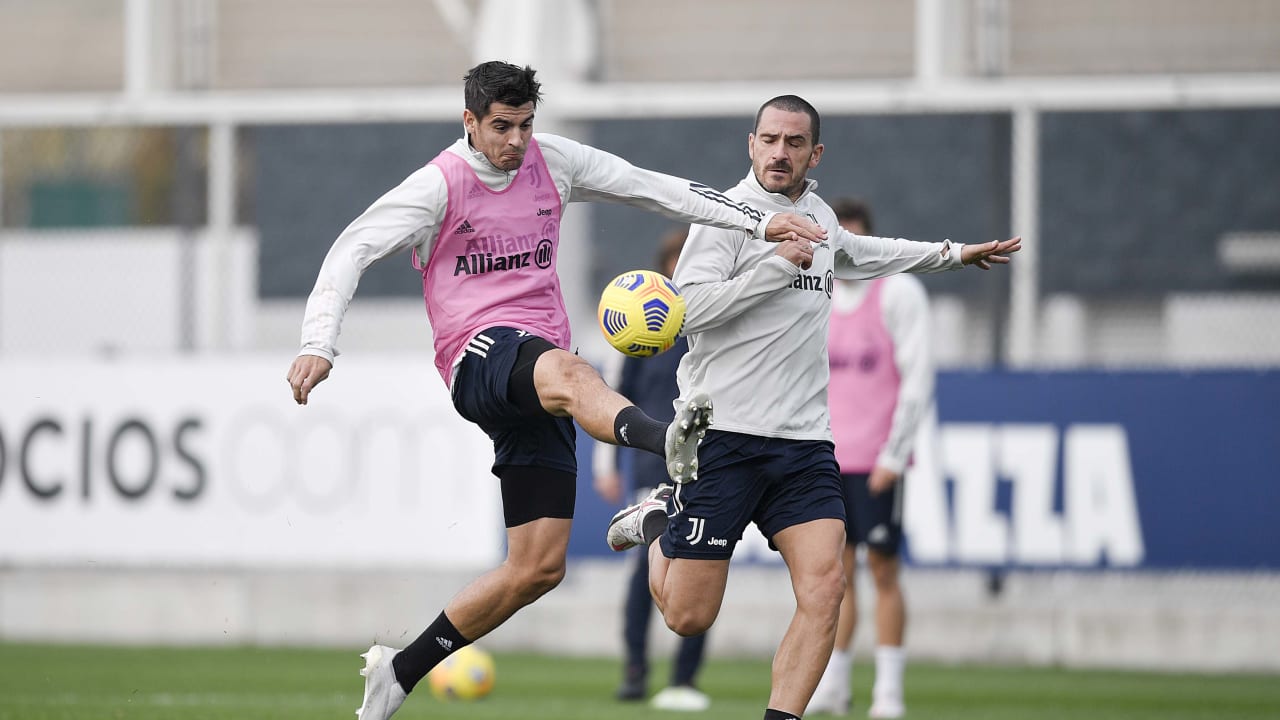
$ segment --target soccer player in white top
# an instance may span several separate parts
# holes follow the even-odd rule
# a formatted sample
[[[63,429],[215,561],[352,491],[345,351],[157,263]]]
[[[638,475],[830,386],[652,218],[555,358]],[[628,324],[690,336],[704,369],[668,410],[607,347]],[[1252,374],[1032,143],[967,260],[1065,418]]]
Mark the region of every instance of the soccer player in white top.
[[[845,494],[848,533],[844,553],[846,587],[833,652],[806,711],[847,715],[852,703],[851,681],[853,638],[858,618],[855,575],[858,545],[865,545],[867,563],[876,592],[874,623],[876,631],[875,680],[869,712],[870,718],[900,718],[905,712],[903,698],[905,603],[899,577],[899,552],[902,538],[903,478],[919,428],[932,403],[935,380],[931,353],[928,299],[923,285],[914,275],[900,274],[868,281],[836,281],[828,347],[831,370],[829,401],[833,436]],[[842,227],[858,235],[872,235],[872,215],[866,204],[851,198],[835,202],[833,208]]]
[[[573,420],[599,441],[626,444],[666,456],[669,466],[689,470],[706,405],[701,398],[690,403],[671,425],[657,422],[607,386],[592,367],[570,351],[569,327],[556,271],[560,215],[571,201],[610,200],[653,210],[677,220],[710,224],[764,239],[824,238],[825,232],[810,220],[794,215],[768,214],[730,201],[703,185],[637,168],[615,156],[562,137],[531,132],[541,87],[533,69],[495,61],[472,67],[465,80],[464,136],[373,204],[341,233],[327,254],[306,308],[300,352],[287,375],[296,403],[306,404],[315,385],[329,377],[341,322],[361,275],[372,263],[402,251],[411,251],[413,268],[420,272],[436,350],[436,368],[451,391],[456,410],[492,437],[507,529],[507,561],[461,590],[419,637],[401,651],[375,644],[366,654],[365,689],[360,720],[384,720],[397,710],[422,677],[449,654],[492,631],[520,609],[554,588],[563,579],[575,497],[576,467]]]
[[[763,209],[807,214],[828,231],[827,242],[790,241],[769,246],[740,232],[694,228],[673,278],[687,299],[686,331],[691,346],[678,371],[682,399],[709,392],[716,402],[714,424],[698,449],[698,478],[658,492],[611,522],[607,538],[612,548],[644,544],[650,556],[650,587],[668,625],[682,636],[706,631],[715,619],[725,592],[730,557],[747,523],[754,522],[787,562],[798,606],[774,658],[772,687],[764,720],[794,720],[802,715],[830,655],[844,586],[841,557],[845,541],[845,507],[827,409],[828,360],[826,346],[834,276],[854,279],[1005,263],[1020,246],[1020,238],[970,245],[858,236],[840,228],[832,209],[813,192],[816,183],[806,177],[822,156],[819,114],[804,99],[788,94],[763,104],[747,142],[752,172],[725,195]]]

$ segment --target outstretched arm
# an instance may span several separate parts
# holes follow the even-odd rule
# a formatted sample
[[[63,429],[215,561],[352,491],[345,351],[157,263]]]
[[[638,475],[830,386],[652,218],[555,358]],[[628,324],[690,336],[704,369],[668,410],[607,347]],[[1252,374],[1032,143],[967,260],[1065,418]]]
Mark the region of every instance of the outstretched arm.
[[[557,170],[566,173],[571,185],[569,202],[602,201],[621,203],[657,212],[677,221],[743,232],[756,238],[777,241],[803,239],[817,242],[826,238],[826,231],[816,223],[800,215],[765,213],[747,204],[734,201],[710,187],[701,183],[641,168],[611,153],[556,135],[537,134],[536,138],[554,175]]]
[[[428,244],[434,237],[446,206],[447,194],[441,173],[433,166],[428,166],[410,175],[406,180],[373,203],[340,234],[327,253],[307,302],[302,325],[300,353],[291,366],[288,377],[297,404],[306,404],[310,390],[327,377],[338,352],[336,347],[342,321],[362,275],[373,263],[409,247]]]
[[[903,239],[856,235],[837,227],[832,242],[836,251],[836,276],[845,279],[868,279],[886,276],[902,272],[925,273],[957,269],[967,265],[974,265],[985,270],[996,264],[1005,264],[1011,261],[1009,255],[1021,249],[1021,237],[978,244],[961,244],[945,241],[938,243],[923,242]]]

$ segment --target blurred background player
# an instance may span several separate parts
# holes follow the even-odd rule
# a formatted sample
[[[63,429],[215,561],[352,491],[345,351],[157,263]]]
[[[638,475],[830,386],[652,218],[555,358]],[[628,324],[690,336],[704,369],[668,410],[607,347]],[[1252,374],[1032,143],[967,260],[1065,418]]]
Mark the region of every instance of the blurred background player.
[[[903,691],[905,604],[899,580],[899,550],[902,534],[903,476],[919,427],[933,396],[935,379],[930,342],[928,299],[922,283],[915,276],[902,274],[866,281],[836,280],[828,346],[831,374],[828,396],[836,454],[846,493],[847,542],[844,552],[846,584],[832,656],[806,711],[847,715],[852,702],[851,673],[857,614],[856,579],[857,545],[865,545],[867,562],[876,590],[875,621],[876,635],[875,678],[869,717],[898,718],[904,715]],[[840,225],[856,235],[873,235],[870,207],[857,199],[845,199],[832,204]]]
[[[627,357],[620,354],[610,355],[618,361],[605,372],[609,383],[652,417],[669,420],[673,412],[673,402],[679,394],[675,371],[688,348],[687,339],[681,335],[673,347],[664,353],[649,358]],[[637,560],[628,582],[624,606],[624,638],[626,649],[623,681],[616,694],[618,700],[635,701],[644,699],[648,693],[648,633],[654,605],[648,586],[649,564],[647,554],[637,553]],[[619,504],[624,496],[642,498],[668,478],[664,462],[658,456],[598,442],[593,459],[594,481],[597,492],[609,503]],[[680,639],[675,657],[669,685],[652,698],[651,703],[657,709],[695,711],[708,709],[711,701],[707,695],[696,688],[694,680],[704,658],[706,633]],[[670,279],[688,234],[686,226],[667,232],[661,242],[656,268]]]

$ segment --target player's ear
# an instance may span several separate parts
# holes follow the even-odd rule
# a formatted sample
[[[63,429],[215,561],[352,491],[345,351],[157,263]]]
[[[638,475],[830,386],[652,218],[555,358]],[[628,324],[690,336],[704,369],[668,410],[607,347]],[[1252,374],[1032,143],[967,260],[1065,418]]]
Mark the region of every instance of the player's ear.
[[[750,160],[754,161],[754,133],[749,133],[747,138],[748,142],[748,154]]]
[[[478,129],[479,120],[470,109],[464,109],[463,114],[463,121],[465,130],[468,135],[473,135]]]
[[[814,168],[819,164],[824,148],[823,144],[819,143],[813,149],[808,165],[810,169]]]

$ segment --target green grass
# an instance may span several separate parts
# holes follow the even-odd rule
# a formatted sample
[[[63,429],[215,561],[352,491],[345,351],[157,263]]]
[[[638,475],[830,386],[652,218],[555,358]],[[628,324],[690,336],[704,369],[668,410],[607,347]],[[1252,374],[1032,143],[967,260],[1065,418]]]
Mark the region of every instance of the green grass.
[[[350,720],[362,694],[357,651],[234,648],[216,649],[119,648],[0,644],[0,720],[175,720],[316,720],[327,718]],[[911,720],[1086,719],[1090,720],[1280,719],[1280,677],[1257,675],[1200,675],[915,664],[907,668],[907,701]],[[620,667],[615,659],[572,659],[533,655],[499,654],[497,690],[481,702],[446,704],[434,700],[423,686],[396,716],[396,720],[443,718],[503,720],[630,720],[685,717],[611,700]],[[767,660],[714,660],[706,665],[699,684],[714,698],[711,711],[694,716],[704,720],[754,720],[762,716],[768,693],[769,669]],[[865,717],[871,672],[868,665],[855,669],[855,717]],[[653,678],[665,677],[666,667],[657,666]]]

